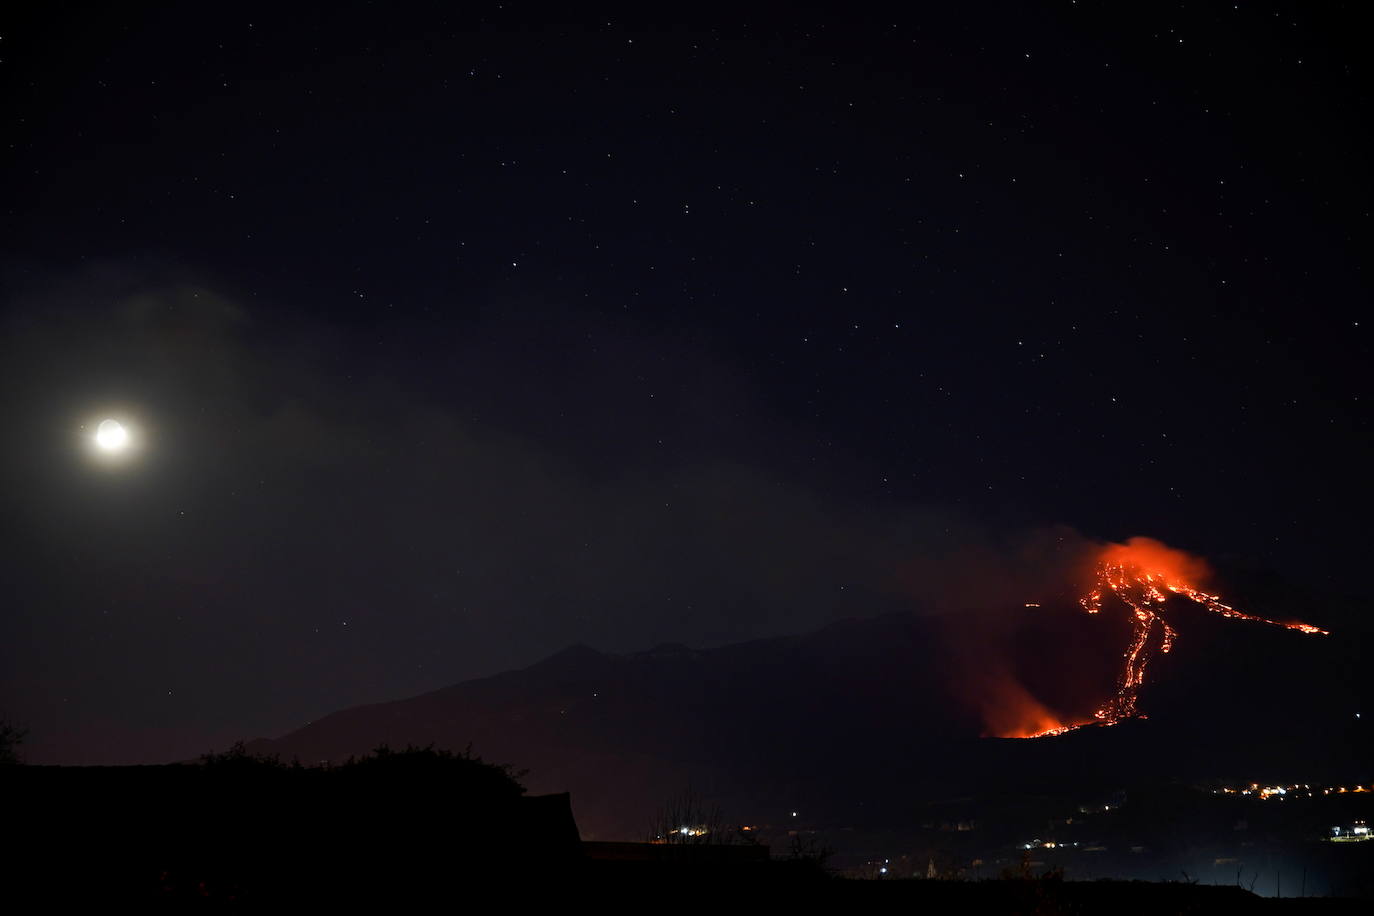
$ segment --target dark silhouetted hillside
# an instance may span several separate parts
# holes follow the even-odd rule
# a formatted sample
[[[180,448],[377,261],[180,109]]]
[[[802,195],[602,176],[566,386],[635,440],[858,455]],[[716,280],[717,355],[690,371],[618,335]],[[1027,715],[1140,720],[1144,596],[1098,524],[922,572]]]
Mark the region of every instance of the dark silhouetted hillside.
[[[1357,777],[1353,769],[1366,765],[1367,723],[1354,717],[1361,681],[1341,674],[1369,641],[1357,631],[1322,639],[1205,614],[1182,604],[1169,608],[1181,633],[1175,652],[1154,659],[1141,705],[1150,718],[1113,728],[1086,728],[1058,738],[1026,741],[981,738],[984,728],[968,686],[984,674],[964,649],[970,627],[996,639],[995,618],[934,618],[900,614],[837,623],[816,632],[700,650],[670,644],[626,656],[575,646],[522,670],[454,685],[422,696],[339,711],[278,739],[253,742],[250,749],[310,763],[341,760],[380,744],[478,748],[485,757],[528,769],[527,784],[536,792],[571,792],[579,824],[589,839],[641,839],[651,813],[669,796],[690,784],[739,820],[785,824],[794,809],[808,824],[893,824],[923,800],[989,789],[1106,788],[1137,777],[1201,778],[1274,771],[1274,778]],[[1105,689],[1125,625],[1088,617],[1068,607],[1046,607],[1022,615],[1010,664],[1037,695],[1065,694],[1064,683],[1096,685],[1077,701],[1086,708]]]

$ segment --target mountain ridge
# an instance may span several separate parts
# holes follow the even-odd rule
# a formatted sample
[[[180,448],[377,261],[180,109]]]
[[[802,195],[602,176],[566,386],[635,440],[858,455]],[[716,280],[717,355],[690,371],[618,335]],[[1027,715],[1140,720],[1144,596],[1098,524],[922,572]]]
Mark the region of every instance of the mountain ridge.
[[[1293,680],[1318,699],[1329,684],[1320,680],[1336,655],[1359,657],[1359,647],[1241,622],[1191,616],[1174,652],[1153,661],[1142,705],[1152,719],[1040,740],[985,740],[979,703],[998,702],[974,689],[1006,677],[1040,696],[1081,694],[1082,705],[1102,699],[1121,648],[1122,622],[1091,617],[1071,607],[1046,607],[1014,617],[1006,633],[996,631],[1000,616],[896,614],[840,620],[817,630],[699,650],[672,643],[621,655],[576,644],[527,666],[409,697],[339,710],[278,738],[253,740],[247,749],[311,764],[362,755],[380,744],[470,748],[487,760],[527,771],[526,783],[533,792],[571,792],[579,823],[588,838],[637,839],[663,801],[690,785],[742,821],[779,822],[800,808],[814,824],[900,816],[923,799],[979,791],[993,784],[1025,789],[1057,783],[1097,789],[1136,773],[1214,774],[1253,762],[1278,770],[1283,759],[1334,766],[1353,746],[1326,699],[1305,722],[1266,723],[1262,709],[1243,709],[1250,694],[1262,705],[1266,690],[1296,689],[1263,674],[1291,663]],[[1218,718],[1197,698],[1203,693],[1235,708],[1234,715]],[[1313,747],[1307,759],[1294,747]]]

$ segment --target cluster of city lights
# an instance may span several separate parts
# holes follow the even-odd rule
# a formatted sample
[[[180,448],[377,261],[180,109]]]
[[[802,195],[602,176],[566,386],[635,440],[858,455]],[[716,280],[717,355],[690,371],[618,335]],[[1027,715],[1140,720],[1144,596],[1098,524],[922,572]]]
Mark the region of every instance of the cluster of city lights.
[[[1331,828],[1330,841],[1343,843],[1352,842],[1366,842],[1374,839],[1374,835],[1365,821],[1361,820],[1355,820],[1352,825],[1346,827],[1336,826]]]
[[[1224,787],[1213,790],[1213,794],[1255,797],[1264,800],[1272,798],[1283,800],[1289,797],[1307,798],[1352,793],[1365,793],[1374,792],[1374,785],[1334,786],[1313,786],[1309,784],[1274,785],[1262,785],[1257,782],[1241,787]]]
[[[1039,848],[1045,849],[1066,848],[1075,848],[1079,846],[1079,842],[1062,843],[1052,840],[1043,840],[1036,838],[1029,842],[1021,844],[1021,848],[1027,850]]]

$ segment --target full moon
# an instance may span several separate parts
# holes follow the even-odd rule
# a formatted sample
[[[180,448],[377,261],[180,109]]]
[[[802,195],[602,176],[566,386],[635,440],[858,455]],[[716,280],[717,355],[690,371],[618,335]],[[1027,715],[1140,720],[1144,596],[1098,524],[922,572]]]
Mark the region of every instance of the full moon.
[[[128,432],[121,423],[112,419],[106,419],[99,424],[95,437],[96,445],[105,452],[117,452],[123,450],[128,444],[129,439]]]

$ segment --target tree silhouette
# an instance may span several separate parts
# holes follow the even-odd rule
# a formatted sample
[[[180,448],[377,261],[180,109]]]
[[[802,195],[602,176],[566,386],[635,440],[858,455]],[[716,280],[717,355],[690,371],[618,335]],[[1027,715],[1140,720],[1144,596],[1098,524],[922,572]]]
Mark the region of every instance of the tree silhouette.
[[[362,758],[349,758],[339,769],[383,775],[394,775],[400,778],[430,774],[442,775],[468,794],[493,800],[522,796],[526,790],[520,780],[528,771],[516,771],[511,765],[489,763],[473,753],[470,746],[460,753],[438,748],[431,744],[424,747],[409,745],[399,752],[383,744]]]
[[[19,756],[17,748],[24,740],[28,733],[27,729],[6,721],[0,721],[0,765],[16,765],[22,762]]]
[[[430,775],[439,775],[468,794],[494,800],[508,799],[522,795],[527,791],[520,781],[528,771],[517,771],[508,764],[493,764],[472,753],[471,746],[459,753],[429,745],[424,747],[409,745],[401,750],[394,750],[384,743],[363,757],[350,757],[341,764],[304,767],[296,760],[285,764],[278,755],[252,754],[240,740],[224,751],[201,754],[200,763],[205,768],[221,772],[304,771],[326,771],[330,773],[402,780]]]
[[[211,751],[201,755],[200,764],[208,768],[245,770],[250,769],[285,769],[288,765],[281,762],[280,758],[275,755],[254,754],[247,751],[243,741],[238,741],[222,752]],[[299,763],[294,763],[294,767],[299,768]]]

